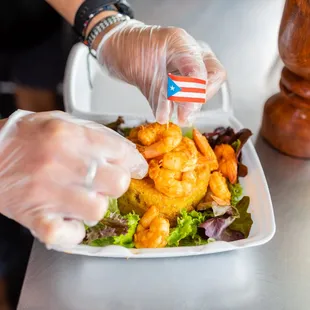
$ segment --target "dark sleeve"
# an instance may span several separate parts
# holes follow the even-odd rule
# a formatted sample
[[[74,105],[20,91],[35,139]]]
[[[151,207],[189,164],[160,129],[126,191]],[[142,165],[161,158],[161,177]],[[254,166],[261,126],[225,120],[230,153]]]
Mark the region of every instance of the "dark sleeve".
[[[11,48],[16,48],[29,47],[40,43],[45,39],[49,37],[59,30],[62,25],[62,17],[48,4],[42,0],[7,0],[1,1],[0,18],[0,34],[1,38],[0,49],[3,50]]]

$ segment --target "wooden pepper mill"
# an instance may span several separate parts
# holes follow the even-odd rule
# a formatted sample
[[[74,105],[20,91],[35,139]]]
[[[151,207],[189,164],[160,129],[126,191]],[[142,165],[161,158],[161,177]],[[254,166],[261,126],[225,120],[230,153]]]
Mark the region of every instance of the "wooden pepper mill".
[[[279,53],[285,65],[282,71],[280,82],[280,92],[267,100],[264,108],[261,132],[262,136],[276,149],[288,155],[303,158],[310,158],[310,0],[286,0],[279,33],[278,41]]]

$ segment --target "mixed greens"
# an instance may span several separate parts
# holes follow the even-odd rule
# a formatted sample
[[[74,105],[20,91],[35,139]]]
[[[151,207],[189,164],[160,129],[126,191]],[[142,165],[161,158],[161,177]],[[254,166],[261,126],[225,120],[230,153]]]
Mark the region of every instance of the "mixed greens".
[[[231,127],[217,127],[213,132],[204,134],[213,150],[216,145],[224,144],[228,144],[232,146],[236,153],[236,156],[238,160],[238,177],[244,177],[248,174],[248,170],[246,166],[242,162],[242,151],[241,153],[242,148],[253,133],[247,128],[241,130],[236,133]]]
[[[217,202],[211,199],[209,190],[206,196],[198,205],[195,210],[188,212],[185,210],[181,210],[175,227],[170,229],[170,233],[168,239],[167,247],[188,246],[194,246],[201,245],[216,241],[233,241],[247,238],[251,229],[253,223],[251,215],[248,211],[250,200],[249,196],[243,196],[243,189],[239,181],[239,177],[243,177],[247,175],[248,171],[247,167],[242,163],[242,148],[252,134],[250,130],[246,129],[235,132],[231,127],[225,128],[220,127],[209,133],[204,134],[212,148],[220,144],[230,144],[235,150],[238,161],[238,181],[234,184],[228,183],[228,187],[231,194],[231,200],[229,205],[225,206],[217,204]],[[109,245],[120,245],[129,248],[134,248],[134,235],[140,219],[138,215],[133,212],[126,215],[121,215],[117,203],[117,199],[110,199],[109,208],[104,218],[95,227],[86,227],[86,236],[82,244],[101,247]],[[117,121],[107,125],[111,128],[126,137],[130,129],[121,127],[124,123],[120,116]],[[190,133],[186,133],[186,137],[192,138]]]
[[[105,216],[96,226],[92,227],[86,227],[86,235],[83,243],[88,245],[100,247],[110,245],[120,245],[129,248],[134,248],[133,237],[140,218],[137,214],[131,213],[124,216],[121,215],[117,205],[117,199],[110,199],[109,203],[109,207],[107,212]]]

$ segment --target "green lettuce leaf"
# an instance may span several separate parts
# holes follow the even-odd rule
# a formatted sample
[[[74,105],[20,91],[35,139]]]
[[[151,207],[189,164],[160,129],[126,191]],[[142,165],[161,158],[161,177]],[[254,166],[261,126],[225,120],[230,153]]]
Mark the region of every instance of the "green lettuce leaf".
[[[85,243],[91,246],[97,246],[101,247],[109,245],[119,245],[128,248],[133,248],[134,246],[133,237],[137,227],[139,220],[139,216],[136,214],[132,213],[128,214],[123,217],[127,222],[127,233],[114,236],[109,236],[92,240]]]
[[[186,131],[183,136],[186,137],[191,138],[189,139],[193,139],[193,130],[191,129],[187,131]]]
[[[246,196],[245,196],[236,204],[236,208],[238,211],[240,216],[234,220],[234,222],[228,227],[232,230],[240,232],[244,235],[244,238],[247,238],[250,232],[253,222],[252,218],[250,213],[248,213],[248,209],[250,202],[250,197]]]
[[[108,211],[112,212],[113,213],[117,213],[119,214],[120,212],[118,206],[118,204],[117,199],[113,198],[109,198],[109,202]]]
[[[133,129],[130,127],[124,127],[126,128],[122,128],[123,133],[125,137],[128,137],[130,133],[130,131]]]
[[[228,182],[228,186],[231,193],[231,205],[235,207],[240,200],[243,193],[243,189],[240,183],[233,184],[229,183]]]
[[[118,245],[130,248],[134,247],[133,236],[136,230],[139,221],[139,217],[137,214],[131,213],[124,216],[121,215],[118,206],[116,199],[110,199],[109,204],[108,210],[104,217],[96,226],[92,227],[86,227],[86,236],[83,243],[92,246],[96,246],[101,247],[109,245]]]
[[[177,226],[171,230],[170,234],[168,238],[168,246],[172,247],[182,245],[199,245],[208,243],[210,241],[202,239],[198,234],[198,226],[205,221],[206,218],[212,216],[210,212],[202,212],[192,211],[188,213],[186,210],[181,210],[180,215],[177,220]]]
[[[93,246],[102,247],[110,245],[113,245],[114,243],[114,238],[112,237],[105,237],[107,238],[102,238],[96,239],[89,243],[88,245]]]
[[[237,152],[239,149],[241,145],[241,141],[238,139],[231,144],[231,145],[235,152]]]
[[[123,235],[115,236],[114,239],[114,244],[117,245],[123,246],[129,248],[133,248],[134,246],[133,237],[137,226],[139,221],[139,217],[137,214],[131,213],[123,217],[127,218],[128,230],[127,234]]]

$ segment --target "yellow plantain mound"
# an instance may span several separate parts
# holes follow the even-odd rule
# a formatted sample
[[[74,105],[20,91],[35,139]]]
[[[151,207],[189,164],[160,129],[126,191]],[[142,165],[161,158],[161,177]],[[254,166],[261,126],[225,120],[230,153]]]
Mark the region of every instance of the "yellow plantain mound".
[[[189,211],[193,210],[206,194],[209,181],[210,173],[209,176],[202,178],[198,178],[197,182],[194,189],[191,194],[185,197],[173,198],[166,196],[154,188],[154,182],[148,177],[142,180],[132,179],[129,188],[125,194],[118,199],[118,205],[122,214],[126,214],[133,211],[141,216],[143,215],[150,206],[156,206],[159,210],[161,215],[162,215],[168,219],[172,227],[176,225],[176,221],[181,209],[185,209]]]

